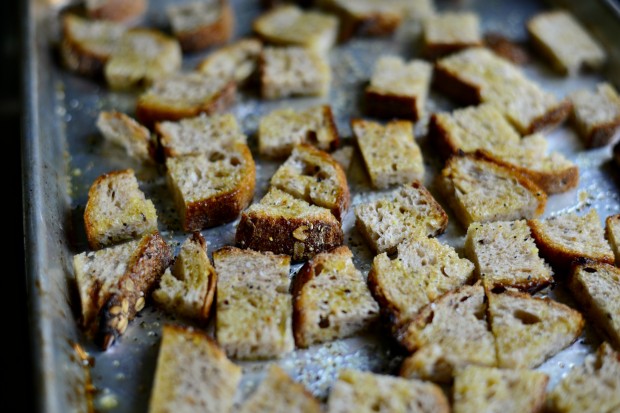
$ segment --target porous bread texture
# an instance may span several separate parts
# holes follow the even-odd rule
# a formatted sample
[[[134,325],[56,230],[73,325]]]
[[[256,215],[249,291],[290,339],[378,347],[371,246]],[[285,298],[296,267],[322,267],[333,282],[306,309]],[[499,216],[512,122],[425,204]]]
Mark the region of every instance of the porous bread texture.
[[[616,263],[620,265],[620,213],[615,215],[609,216],[606,219],[605,236],[609,243],[614,253]]]
[[[120,22],[130,22],[139,18],[146,11],[148,4],[148,0],[85,0],[85,5],[86,11],[89,17],[95,19],[99,19]]]
[[[413,354],[405,359],[401,368],[400,375],[408,378],[415,377],[440,382],[450,382],[455,371],[468,365],[496,366],[497,362],[494,337],[488,329],[486,313],[487,309],[484,288],[478,284],[474,286],[464,286],[455,291],[447,293],[435,301],[423,307],[416,317],[399,331],[398,340]]]
[[[554,69],[563,74],[575,75],[583,66],[596,69],[601,67],[607,60],[606,52],[602,47],[568,11],[562,10],[556,10],[537,14],[527,22],[526,27],[535,46],[551,64]]]
[[[368,277],[368,285],[373,295],[380,305],[383,313],[387,315],[393,329],[399,328],[413,319],[421,308],[448,292],[456,289],[468,282],[473,278],[474,265],[466,259],[460,258],[453,248],[432,238],[419,237],[406,239],[397,245],[397,254],[396,258],[391,258],[385,253],[375,256]]]
[[[355,206],[356,226],[373,250],[379,253],[385,252],[389,254],[396,252],[397,245],[407,239],[436,236],[443,233],[448,223],[448,217],[442,208],[429,191],[418,181],[405,185],[376,200]]]
[[[214,264],[218,274],[216,316],[215,326],[217,341],[230,357],[241,359],[264,359],[281,357],[294,349],[294,340],[292,330],[292,299],[289,293],[290,256],[247,250],[243,250],[233,247],[225,247],[213,253]]]
[[[448,413],[450,409],[448,401],[440,387],[432,383],[414,379],[408,380],[396,377],[345,369],[340,371],[337,380],[332,387],[327,406],[327,413],[347,413],[352,411],[367,412],[439,413]]]
[[[217,281],[217,275],[207,255],[207,243],[200,233],[195,232],[184,241],[172,267],[167,269],[160,281],[159,288],[153,292],[153,299],[168,312],[201,321],[207,321],[214,298]]]
[[[422,180],[424,175],[424,165],[421,151],[414,138],[412,122],[406,121],[391,121],[384,126],[376,122],[357,119],[352,119],[351,126],[355,139],[361,153],[373,187],[380,189],[399,184],[406,184],[416,180]]]
[[[510,288],[516,288],[527,291],[535,291],[553,283],[553,272],[550,267],[539,255],[539,251],[531,234],[530,229],[525,220],[509,221],[504,221],[488,223],[473,223],[468,227],[465,245],[465,255],[476,265],[476,275],[487,289],[492,290],[497,287]]]
[[[302,384],[295,382],[283,369],[273,363],[268,369],[266,376],[255,391],[250,395],[239,410],[239,413],[322,413],[321,405],[306,389]]]
[[[483,41],[480,26],[480,22],[478,17],[475,13],[467,12],[446,12],[427,17],[423,22],[423,53],[428,57],[434,58],[460,50],[468,47],[483,46]]]
[[[617,131],[620,126],[620,97],[612,85],[606,82],[597,84],[595,91],[590,91],[586,89],[576,91],[569,96],[573,106],[573,119],[578,131],[588,148],[604,146],[611,142]]]
[[[375,64],[370,82],[365,91],[365,102],[367,112],[373,116],[391,118],[396,117],[409,119],[416,121],[422,118],[425,112],[425,104],[430,84],[432,72],[432,66],[427,62],[420,60],[414,60],[407,62],[397,56],[386,55],[380,57]]]
[[[554,413],[617,413],[620,408],[620,354],[614,351],[608,343],[602,343],[595,355],[589,355],[582,366],[575,366],[553,390],[549,393],[546,405],[547,411]]]
[[[265,41],[277,45],[286,45],[300,46],[312,49],[320,53],[325,53],[330,50],[336,41],[338,30],[338,19],[332,15],[310,10],[306,11],[294,5],[286,4],[272,9],[258,17],[253,24],[253,30]]]
[[[584,320],[580,313],[565,305],[547,298],[539,298],[515,291],[507,290],[501,294],[487,293],[489,307],[488,311],[491,329],[495,338],[498,367],[505,368],[535,368],[548,358],[556,354],[574,342],[581,334],[584,324]]]
[[[298,111],[288,108],[275,110],[260,119],[258,131],[258,149],[260,154],[275,158],[288,156],[296,145],[304,143],[311,144],[322,150],[327,151],[337,146],[339,141],[338,133],[330,106],[326,105],[321,105]]]
[[[620,349],[620,269],[608,264],[592,262],[574,265],[568,285],[580,308],[594,325],[607,337],[609,341],[616,349]]]
[[[104,247],[140,237],[145,234],[157,231],[157,213],[153,204],[140,189],[133,170],[128,169],[108,173],[98,177],[89,189],[88,198],[84,213],[84,223],[89,244],[92,249],[99,249]]]
[[[309,203],[329,209],[338,220],[342,219],[347,210],[350,203],[350,195],[345,173],[340,164],[327,153],[306,144],[300,144],[295,147],[290,156],[278,169],[269,181],[271,185]]]
[[[223,44],[227,42],[232,37],[235,23],[234,12],[228,1],[229,0],[201,0],[172,6],[167,9],[167,13],[172,31],[175,36],[179,41],[184,52],[192,52],[201,50],[211,46]]]
[[[323,8],[337,15],[340,20],[340,30],[339,37],[341,41],[345,41],[355,35],[368,36],[384,36],[391,35],[400,25],[403,18],[404,7],[401,2],[396,1],[376,0],[319,0],[319,5]]]
[[[531,181],[516,171],[486,160],[478,156],[465,155],[452,157],[437,178],[439,189],[450,205],[458,219],[465,228],[475,222],[509,221],[540,216],[544,211],[547,198],[545,193]]]
[[[153,159],[151,154],[154,150],[150,132],[147,128],[140,124],[135,120],[125,114],[115,111],[101,111],[97,119],[96,126],[102,135],[106,140],[124,148],[128,155],[143,162],[151,162]]]
[[[328,252],[318,254],[305,264],[296,276],[293,283],[294,333],[297,346],[304,348],[316,343],[321,343],[350,336],[364,330],[377,319],[379,312],[379,307],[373,298],[360,271],[355,268],[352,259],[353,255],[347,246],[340,246]]]
[[[454,382],[453,395],[453,413],[476,413],[480,412],[493,413],[540,413],[545,402],[546,388],[549,378],[546,374],[538,371],[501,369],[476,366],[469,366],[456,373]]]
[[[291,46],[287,47],[265,47],[261,54],[259,63],[261,84],[261,94],[264,99],[277,99],[294,96],[324,96],[329,92],[331,77],[331,70],[327,58],[318,52],[298,46]]]
[[[255,186],[255,164],[249,149],[244,143],[234,143],[226,147],[216,148],[197,154],[168,158],[166,162],[168,186],[172,194],[185,231],[195,231],[229,222],[236,219],[242,210],[248,206],[253,198]]]
[[[166,325],[162,328],[162,340],[157,361],[157,366],[149,406],[149,413],[165,413],[199,411],[207,413],[227,413],[232,412],[235,393],[242,376],[241,368],[232,363],[212,339],[204,333],[189,327]]]
[[[182,57],[181,48],[176,40],[158,31],[144,28],[129,30],[122,35],[118,45],[105,65],[104,72],[108,85],[113,89],[128,89],[138,86],[150,85],[160,78],[168,76],[180,69]]]
[[[173,157],[203,153],[218,149],[222,150],[236,142],[245,144],[247,139],[238,124],[234,115],[229,114],[211,115],[201,114],[197,117],[182,119],[176,122],[165,121],[156,123],[155,131],[159,136],[160,144],[166,157]]]
[[[256,71],[258,63],[259,56],[262,50],[262,44],[259,40],[251,38],[245,38],[219,48],[208,55],[205,59],[201,61],[197,67],[197,71],[204,74],[209,77],[232,79],[240,85],[249,80]]]

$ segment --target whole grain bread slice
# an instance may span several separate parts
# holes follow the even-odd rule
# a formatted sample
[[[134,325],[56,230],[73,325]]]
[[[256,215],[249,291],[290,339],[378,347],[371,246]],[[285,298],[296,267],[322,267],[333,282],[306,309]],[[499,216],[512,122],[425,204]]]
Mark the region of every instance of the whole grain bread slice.
[[[259,40],[251,38],[245,38],[219,48],[211,53],[203,60],[199,64],[196,70],[210,77],[223,78],[227,78],[235,81],[239,86],[251,79],[257,68],[259,56],[262,50],[262,44]]]
[[[167,9],[167,13],[173,33],[178,40],[184,52],[193,52],[201,50],[211,46],[223,44],[230,40],[233,34],[235,22],[234,12],[228,0],[201,0],[172,6]]]
[[[96,126],[104,138],[108,141],[123,147],[129,156],[133,157],[143,162],[150,162],[154,159],[155,153],[155,144],[151,138],[150,131],[145,127],[132,118],[122,113],[115,111],[101,111],[97,119]]]

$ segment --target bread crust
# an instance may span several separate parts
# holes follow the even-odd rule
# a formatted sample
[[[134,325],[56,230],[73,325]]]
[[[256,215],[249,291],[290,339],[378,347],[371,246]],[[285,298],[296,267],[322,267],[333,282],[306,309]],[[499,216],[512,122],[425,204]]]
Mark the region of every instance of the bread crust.
[[[386,94],[371,90],[365,90],[365,97],[366,112],[371,116],[382,118],[400,118],[409,119],[413,121],[419,120],[421,116],[417,109],[417,98],[413,96],[402,96],[391,94]]]
[[[221,14],[219,19],[210,25],[206,25],[190,30],[175,32],[175,36],[179,41],[181,47],[184,52],[192,52],[199,51],[211,46],[223,44],[230,40],[234,32],[235,22],[234,12],[228,1],[220,0],[221,10]]]
[[[147,0],[105,0],[99,7],[91,8],[87,7],[87,12],[91,18],[96,19],[110,20],[120,22],[127,22],[138,18],[143,15],[147,8],[148,4]]]

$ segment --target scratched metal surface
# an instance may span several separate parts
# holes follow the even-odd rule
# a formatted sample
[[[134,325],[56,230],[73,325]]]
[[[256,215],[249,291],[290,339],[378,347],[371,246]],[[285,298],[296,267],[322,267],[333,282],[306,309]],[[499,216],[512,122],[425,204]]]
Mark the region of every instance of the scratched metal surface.
[[[121,149],[105,144],[95,128],[95,119],[100,110],[115,109],[133,114],[136,94],[108,92],[103,82],[80,77],[62,70],[51,47],[57,36],[57,8],[32,0],[26,17],[27,73],[24,85],[26,108],[24,150],[24,174],[29,281],[32,305],[31,316],[38,372],[41,411],[60,412],[81,412],[89,410],[86,388],[90,379],[95,389],[92,399],[96,411],[138,412],[147,410],[162,324],[177,321],[149,306],[133,321],[119,343],[105,353],[101,352],[79,332],[76,322],[79,305],[74,292],[71,256],[87,249],[82,217],[89,185],[102,173],[121,168],[134,167],[146,193],[157,205],[161,233],[175,246],[184,239],[160,168],[143,166],[129,159]],[[331,93],[327,98],[303,98],[264,102],[251,92],[241,92],[232,110],[250,138],[250,144],[257,159],[257,186],[255,200],[259,200],[278,164],[257,157],[255,135],[259,118],[273,109],[286,106],[301,108],[326,102],[332,105],[345,144],[350,144],[349,118],[361,116],[360,97],[375,60],[382,54],[394,53],[411,59],[417,55],[416,39],[420,29],[416,23],[407,23],[390,39],[354,39],[330,52],[333,75]],[[340,368],[346,367],[389,373],[398,368],[403,355],[384,330],[378,329],[360,336],[296,351],[281,359],[268,362],[243,362],[244,377],[238,396],[240,401],[255,387],[268,363],[277,363],[323,400]],[[546,216],[573,210],[584,211],[591,207],[596,208],[602,218],[620,211],[617,170],[610,164],[610,147],[586,151],[570,125],[565,125],[548,135],[551,150],[558,150],[580,166],[579,189],[549,197]],[[439,9],[472,9],[480,14],[484,30],[499,32],[516,39],[525,39],[524,21],[546,6],[534,0],[506,1],[439,1]],[[560,98],[579,88],[591,88],[605,76],[588,73],[572,79],[557,76],[536,59],[525,67],[526,74]],[[590,330],[574,344],[545,363],[538,369],[551,374],[551,388],[575,364],[580,364],[600,341]],[[354,228],[352,207],[343,220],[346,244],[353,250],[356,264],[365,275],[373,256]],[[359,158],[355,155],[348,175],[354,206],[381,194],[371,190]],[[432,180],[441,165],[424,138],[427,118],[416,125],[416,137],[422,148],[427,168],[426,182],[433,193]],[[237,13],[236,36],[249,35],[250,22],[259,12],[256,1],[232,1]],[[203,232],[211,251],[233,243],[236,222]],[[165,29],[165,6],[175,1],[151,0],[145,24]],[[465,232],[452,218],[448,230],[439,238],[461,250]],[[454,108],[449,100],[432,92],[427,103],[427,113]],[[73,350],[73,343],[81,343],[93,359],[92,368],[84,368]],[[191,70],[206,53],[185,56],[184,69]],[[559,287],[548,293],[560,301],[570,303],[570,296]],[[620,45],[607,43],[615,63]],[[619,39],[603,27],[596,34]],[[292,277],[300,266],[295,264],[291,272]]]

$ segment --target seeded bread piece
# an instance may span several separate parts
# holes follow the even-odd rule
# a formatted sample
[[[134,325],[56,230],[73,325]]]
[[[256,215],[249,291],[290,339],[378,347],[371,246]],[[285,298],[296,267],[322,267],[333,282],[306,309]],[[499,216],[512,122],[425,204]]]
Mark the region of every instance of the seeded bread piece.
[[[357,144],[360,150],[373,187],[381,189],[397,184],[405,184],[415,180],[422,180],[424,175],[424,165],[421,151],[414,138],[413,131],[413,124],[408,121],[391,121],[384,126],[376,122],[357,119],[352,119],[351,125]]]
[[[406,380],[401,378],[346,369],[340,371],[338,379],[333,386],[328,400],[327,413],[348,413],[353,411],[361,413],[382,412],[423,413],[449,413],[450,409],[448,401],[440,387],[432,383],[418,380]]]
[[[350,195],[345,173],[339,163],[327,153],[306,144],[302,144],[295,147],[290,157],[278,169],[271,179],[271,185],[309,203],[329,209],[340,222],[350,203]]]
[[[321,343],[350,336],[364,330],[377,319],[379,307],[373,298],[360,271],[355,268],[352,259],[353,255],[347,246],[340,246],[328,252],[318,254],[304,265],[295,278],[293,283],[294,309],[293,319],[295,340],[298,347],[304,348],[316,343]]]
[[[562,10],[538,13],[527,22],[526,26],[534,45],[551,64],[554,69],[563,74],[575,74],[584,66],[595,69],[600,68],[605,62],[607,58],[605,51],[601,46],[569,12]]]
[[[242,213],[241,219],[238,225],[235,240],[236,245],[245,248],[261,251],[270,251],[277,254],[286,254],[291,256],[294,261],[307,260],[320,253],[341,245],[343,241],[343,232],[339,222],[329,210],[322,207],[315,206],[296,198],[285,192],[272,187],[259,203],[255,203]]]
[[[583,365],[574,367],[565,377],[550,393],[547,399],[547,410],[552,413],[617,413],[620,409],[620,354],[614,351],[608,343],[603,343],[599,348],[596,354],[588,356]]]
[[[186,118],[176,122],[163,121],[155,124],[155,131],[159,136],[160,144],[166,157],[175,157],[203,153],[218,149],[222,149],[235,143],[245,144],[247,139],[240,128],[234,115],[228,114],[208,116],[204,114],[191,118]]]
[[[335,43],[338,30],[338,19],[331,15],[315,11],[305,11],[294,5],[283,5],[272,9],[257,18],[253,24],[253,29],[264,41],[277,45],[287,45],[307,47],[321,53],[326,53]]]
[[[620,213],[615,215],[609,216],[606,219],[605,236],[609,243],[614,253],[616,265],[620,265]]]
[[[188,52],[193,52],[201,50],[214,45],[218,45],[226,43],[232,37],[235,23],[234,12],[227,0],[201,0],[169,7],[167,12],[172,31],[179,42],[183,51]]]
[[[108,141],[123,147],[129,156],[145,162],[152,162],[155,151],[155,146],[148,129],[127,115],[116,111],[101,111],[98,117],[96,125],[103,137]]]
[[[148,127],[159,121],[176,121],[186,118],[195,117],[203,113],[209,115],[223,112],[232,104],[235,98],[236,87],[234,82],[225,78],[212,78],[200,73],[191,72],[187,73],[180,73],[160,79],[150,88],[138,98],[136,113],[138,119]]]
[[[401,329],[398,335],[399,341],[413,354],[405,359],[401,368],[400,375],[407,378],[416,377],[439,382],[450,382],[455,371],[468,365],[497,366],[494,338],[488,329],[486,315],[487,306],[483,287],[478,284],[474,286],[464,286],[453,292],[447,293],[434,302],[426,305],[410,323]]]
[[[526,135],[545,129],[550,129],[562,123],[570,115],[571,106],[568,100],[559,101],[555,96],[543,90],[535,83],[527,78],[515,65],[484,48],[469,48],[438,60],[435,65],[434,80],[434,85],[442,92],[465,104],[493,103],[497,108],[515,127],[521,134]]]
[[[202,229],[219,225],[235,220],[239,215],[251,202],[254,194],[255,184],[255,164],[248,146],[241,143],[234,143],[227,147],[215,148],[199,154],[168,158],[166,162],[168,185],[171,191],[185,231],[198,231]]]
[[[207,255],[207,245],[205,240],[199,232],[195,232],[183,243],[172,267],[167,269],[163,275],[158,289],[153,292],[153,299],[162,307],[172,313],[197,320],[204,321],[208,319],[211,307],[214,300],[215,289],[217,282],[217,275]]]
[[[613,253],[604,236],[604,231],[596,209],[592,209],[586,214],[580,217],[575,213],[569,213],[541,220],[529,220],[528,224],[542,257],[554,267],[555,273],[567,275],[572,262],[581,258],[607,263],[614,264],[615,258]]]
[[[448,162],[438,178],[439,189],[447,200],[463,227],[467,227],[474,222],[483,222],[506,221],[536,217],[544,212],[547,198],[545,192],[527,178],[518,172],[496,164],[474,155],[454,156]]]
[[[301,111],[296,111],[288,108],[275,110],[260,119],[258,134],[259,153],[268,157],[277,158],[289,156],[296,145],[303,143],[309,143],[322,150],[327,151],[338,146],[339,136],[330,106],[326,105],[320,105]]]
[[[242,375],[241,368],[232,363],[212,339],[203,332],[187,327],[165,325],[162,329],[162,339],[157,362],[157,367],[151,393],[149,413],[166,413],[198,411],[208,413],[227,413],[232,412],[234,396]]]
[[[262,52],[259,61],[261,88],[261,94],[264,99],[277,99],[295,96],[324,96],[329,92],[331,79],[331,70],[327,58],[320,53],[301,47],[292,46],[288,47],[265,47]]]
[[[138,182],[132,169],[111,172],[98,177],[89,189],[88,198],[84,213],[84,222],[89,245],[93,249],[98,249],[125,241],[138,238],[146,234],[157,231],[157,214],[152,201],[148,200],[138,186]]]
[[[269,368],[265,378],[254,392],[248,398],[238,412],[241,413],[322,413],[321,405],[308,391],[302,384],[296,382],[283,370],[278,365],[272,364]]]
[[[234,81],[240,85],[248,81],[256,71],[259,57],[262,50],[262,44],[259,40],[251,38],[246,38],[219,48],[211,53],[203,60],[199,64],[196,70],[212,78],[226,78]]]
[[[132,29],[123,34],[118,45],[105,65],[104,72],[108,85],[113,89],[128,89],[138,86],[150,85],[160,78],[165,77],[179,70],[181,66],[182,55],[180,46],[176,40],[158,31],[149,29]]]
[[[60,54],[64,65],[69,69],[82,75],[99,75],[103,73],[104,66],[119,46],[120,40],[127,28],[114,22],[93,21],[71,14],[65,14],[62,18],[62,38],[60,46]]]
[[[444,12],[446,13],[436,14],[425,19],[423,25],[423,52],[426,57],[434,58],[455,52],[468,47],[482,46],[483,42],[480,26],[480,21],[476,14],[469,12]]]
[[[404,118],[416,121],[422,118],[432,74],[432,66],[427,62],[420,60],[413,60],[406,63],[402,58],[395,56],[382,56],[375,64],[369,86],[365,89],[365,97],[366,109],[369,115],[386,118]]]
[[[512,370],[473,366],[468,366],[455,375],[453,394],[454,403],[453,408],[454,413],[537,413],[541,412],[545,402],[546,388],[549,378],[545,373],[525,370]]]
[[[229,356],[241,359],[263,359],[280,357],[294,349],[294,342],[292,330],[292,299],[289,293],[289,278],[290,256],[277,255],[267,252],[259,252],[231,247],[225,247],[213,253],[214,264],[218,274],[216,320],[216,336],[219,343]]]
[[[568,286],[585,314],[594,325],[607,336],[610,342],[616,349],[620,349],[620,269],[612,265],[593,262],[587,262],[574,266]]]
[[[497,287],[510,287],[532,292],[553,283],[553,272],[540,256],[526,220],[507,222],[473,223],[468,227],[465,245],[465,254],[475,264],[477,277],[481,279],[485,288],[491,290]]]
[[[145,297],[149,296],[171,259],[171,250],[158,232],[144,236],[139,240],[129,242],[97,251],[75,255],[73,259],[73,267],[80,297],[82,316],[82,323],[88,333],[94,335],[104,350],[110,347],[118,337],[124,333],[128,324],[145,305]]]
[[[578,131],[588,148],[606,146],[612,139],[620,127],[620,97],[613,86],[608,83],[599,83],[594,92],[587,90],[580,90],[570,95],[573,106],[573,119]]]
[[[86,11],[89,16],[94,19],[98,19],[109,20],[119,22],[127,22],[135,20],[144,14],[148,5],[148,0],[85,0]]]
[[[436,236],[444,232],[448,223],[448,218],[445,212],[432,195],[420,182],[415,181],[411,184],[402,186],[382,198],[356,206],[355,211],[357,228],[375,252],[393,254],[396,250],[398,244],[407,239]]]
[[[398,250],[397,257],[392,259],[385,253],[375,256],[368,277],[368,285],[373,295],[380,305],[383,313],[387,315],[393,329],[398,329],[413,319],[421,308],[448,292],[456,289],[468,282],[473,278],[474,265],[466,259],[460,258],[454,249],[432,238],[421,237],[416,239],[406,239],[397,246]]]
[[[584,320],[580,313],[565,305],[546,298],[533,297],[527,294],[509,290],[499,294],[488,292],[489,318],[496,346],[498,367],[503,368],[535,368],[548,358],[556,354],[574,342],[581,334],[584,324]]]
[[[340,19],[340,30],[339,37],[341,41],[349,40],[353,35],[370,36],[384,36],[391,35],[399,27],[402,20],[403,11],[403,7],[396,2],[381,0],[320,0],[319,3],[323,8],[337,15]]]

